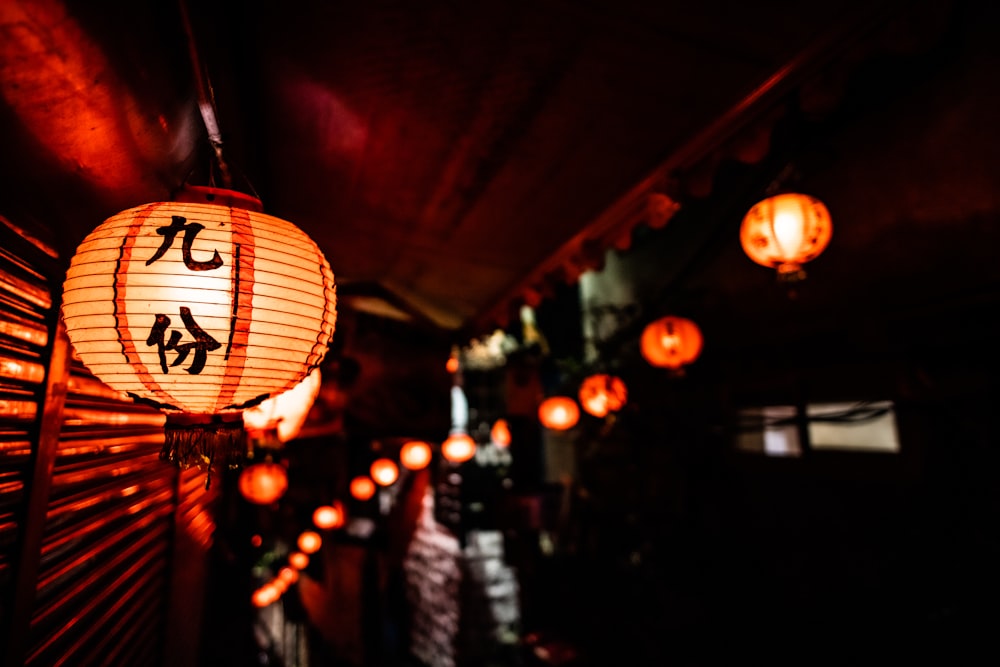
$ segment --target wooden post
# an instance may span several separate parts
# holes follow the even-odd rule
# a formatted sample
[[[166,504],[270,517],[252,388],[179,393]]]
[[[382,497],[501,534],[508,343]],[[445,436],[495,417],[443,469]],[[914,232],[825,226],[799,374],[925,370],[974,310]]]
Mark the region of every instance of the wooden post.
[[[44,533],[53,470],[59,439],[70,371],[70,351],[68,338],[62,324],[59,320],[50,330],[50,350],[43,404],[36,424],[38,436],[30,458],[28,476],[30,483],[19,534],[20,553],[15,568],[15,591],[4,664],[10,667],[22,666],[34,607],[41,546]],[[52,312],[58,321],[58,305],[54,305]]]

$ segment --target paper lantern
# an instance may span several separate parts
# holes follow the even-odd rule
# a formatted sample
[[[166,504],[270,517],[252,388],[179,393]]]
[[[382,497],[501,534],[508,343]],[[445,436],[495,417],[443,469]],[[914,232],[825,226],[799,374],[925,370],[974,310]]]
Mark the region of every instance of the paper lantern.
[[[92,373],[114,389],[167,412],[166,441],[161,456],[185,467],[240,466],[243,434],[240,412],[298,384],[322,361],[335,328],[335,278],[317,245],[293,224],[261,212],[260,201],[228,190],[193,187],[185,197],[215,203],[159,202],[136,207],[112,216],[85,238],[72,259],[64,286],[62,313],[75,352]]]
[[[471,459],[475,455],[476,449],[476,443],[470,436],[465,433],[457,432],[449,435],[442,445],[442,455],[449,461],[455,463],[462,463]]]
[[[244,425],[247,431],[262,431],[274,427],[279,442],[284,443],[294,439],[302,428],[319,392],[321,384],[321,376],[319,368],[314,368],[305,378],[291,389],[265,400],[257,406],[250,407],[243,412]]]
[[[296,551],[289,554],[288,561],[290,566],[300,570],[305,569],[309,563],[309,558],[306,554]]]
[[[500,447],[506,447],[510,445],[512,439],[508,424],[506,420],[501,418],[497,420],[492,427],[490,432],[491,440],[494,444]]]
[[[815,198],[803,194],[787,193],[770,197],[759,202],[750,209],[743,219],[740,234],[741,245],[748,256],[756,263],[777,269],[779,277],[786,280],[797,280],[805,276],[801,265],[817,257],[829,244],[832,234],[832,222],[826,206]]]
[[[259,608],[266,607],[278,600],[280,597],[280,593],[274,586],[266,585],[254,591],[251,598],[253,605]]]
[[[359,476],[352,479],[350,486],[351,495],[358,500],[365,501],[369,499],[375,494],[376,486],[374,482],[367,476]]]
[[[412,470],[419,470],[424,468],[430,463],[432,456],[432,452],[431,448],[426,442],[418,441],[409,441],[403,445],[400,451],[400,461],[405,468]]]
[[[579,408],[573,399],[563,396],[555,396],[547,399],[540,404],[538,411],[540,422],[547,428],[555,430],[566,430],[573,427],[579,421]]]
[[[385,458],[375,460],[371,465],[370,470],[371,479],[381,486],[388,486],[394,483],[398,479],[399,471],[397,466],[392,460]]]
[[[324,530],[332,530],[336,528],[341,528],[347,522],[347,518],[344,514],[344,506],[335,501],[332,505],[320,505],[313,513],[313,522],[317,528],[321,528]]]
[[[295,568],[289,567],[282,567],[278,573],[278,578],[289,585],[296,583],[299,577],[299,573]]]
[[[333,505],[321,506],[316,509],[313,514],[313,522],[319,529],[334,529],[342,527],[345,523],[346,519],[343,509],[337,502]]]
[[[648,324],[644,330],[640,342],[640,350],[647,362],[654,366],[677,370],[697,359],[701,352],[703,344],[702,334],[697,326],[689,319],[673,316],[667,316]]]
[[[314,554],[319,550],[322,544],[322,539],[319,534],[313,531],[304,531],[299,536],[297,540],[297,545],[300,551],[306,554]]]
[[[268,505],[280,499],[288,488],[287,471],[283,465],[271,462],[264,462],[248,466],[241,471],[238,482],[239,490],[246,500],[252,503],[260,505]]]
[[[588,377],[582,382],[579,391],[579,397],[580,403],[584,410],[595,417],[604,417],[610,412],[616,412],[626,405],[627,397],[627,391],[626,386],[620,378],[606,374],[597,374]]]

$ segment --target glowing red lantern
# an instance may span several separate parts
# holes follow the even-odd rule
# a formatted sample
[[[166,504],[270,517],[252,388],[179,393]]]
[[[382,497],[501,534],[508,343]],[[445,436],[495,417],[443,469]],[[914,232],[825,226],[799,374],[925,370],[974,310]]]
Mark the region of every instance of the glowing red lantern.
[[[461,463],[470,460],[475,455],[476,449],[476,443],[470,436],[464,433],[451,433],[442,445],[442,455],[449,461],[455,463]]]
[[[499,447],[506,447],[510,445],[511,441],[511,435],[507,421],[501,418],[496,421],[491,429],[491,441]]]
[[[562,396],[555,396],[547,399],[540,404],[538,411],[540,422],[547,428],[555,430],[566,430],[572,428],[579,421],[579,408],[573,399]]]
[[[350,491],[353,497],[361,501],[365,501],[369,499],[375,494],[376,488],[375,484],[368,476],[359,476],[352,479],[350,486]]]
[[[278,573],[278,578],[289,585],[296,583],[299,577],[298,571],[291,567],[282,567]]]
[[[238,484],[239,490],[246,500],[252,503],[260,505],[268,505],[276,501],[283,496],[288,487],[287,472],[284,466],[277,463],[265,462],[251,465],[245,468],[240,474]]]
[[[446,370],[451,374],[457,373],[459,369],[459,359],[455,356],[451,356],[446,363]]]
[[[625,384],[620,378],[605,374],[597,374],[588,377],[582,382],[579,391],[580,404],[586,412],[596,417],[604,417],[610,412],[616,412],[626,405],[627,397],[627,390]]]
[[[378,484],[382,486],[388,486],[394,483],[398,479],[399,471],[397,465],[391,460],[384,457],[373,462],[370,468],[370,474],[372,479]]]
[[[828,245],[832,236],[832,224],[829,212],[824,204],[815,198],[803,194],[787,193],[766,198],[754,205],[743,218],[740,234],[741,245],[748,256],[756,263],[777,269],[779,278],[790,280],[800,279],[805,276],[801,265],[816,258]]]
[[[336,529],[342,527],[346,521],[345,513],[339,503],[335,503],[334,505],[318,507],[313,514],[313,522],[319,529]]]
[[[672,316],[667,316],[648,324],[644,330],[640,342],[640,350],[647,362],[654,366],[677,370],[697,359],[701,352],[703,344],[702,334],[697,326],[689,319]]]
[[[237,192],[207,188],[188,188],[183,196],[190,201],[152,203],[126,210],[106,220],[85,238],[72,259],[64,285],[62,315],[75,351],[91,372],[114,389],[166,412],[165,443],[160,456],[182,467],[240,467],[244,455],[241,411],[265,398],[291,389],[321,363],[335,329],[335,283],[330,267],[315,243],[293,224],[263,213],[260,201]]]
[[[280,593],[276,587],[267,584],[254,591],[251,598],[253,605],[259,608],[266,607],[276,601],[280,598]]]
[[[432,456],[432,452],[431,448],[426,442],[418,441],[411,441],[404,444],[400,451],[400,460],[403,466],[411,470],[419,470],[424,468],[430,463]]]
[[[313,531],[304,531],[298,536],[297,545],[300,551],[306,554],[314,554],[319,550],[322,544],[322,539],[319,534]]]
[[[289,554],[288,561],[290,566],[300,570],[305,569],[309,563],[309,557],[304,553],[296,551]]]

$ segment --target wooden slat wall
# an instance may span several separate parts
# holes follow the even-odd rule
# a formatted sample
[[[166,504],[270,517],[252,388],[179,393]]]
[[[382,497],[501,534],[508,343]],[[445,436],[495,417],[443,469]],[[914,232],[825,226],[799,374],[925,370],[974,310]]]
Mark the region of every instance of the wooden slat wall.
[[[162,444],[163,415],[149,408],[125,403],[75,361],[71,373],[52,478],[26,665],[95,664],[154,664],[161,646],[166,610],[165,599],[175,503],[176,469],[157,458]]]
[[[157,457],[163,441],[163,414],[122,399],[71,357],[65,333],[57,326],[58,295],[63,266],[56,254],[31,233],[0,216],[0,664],[12,666],[103,665],[196,665],[207,554],[215,528],[209,504],[216,493],[204,490],[204,474],[196,470],[182,472]]]
[[[32,444],[36,431],[36,421],[43,396],[49,337],[48,329],[52,303],[49,282],[39,267],[54,260],[41,248],[28,241],[5,219],[0,216],[0,640],[6,634],[3,629],[10,628],[14,590],[14,571],[19,552],[26,488],[30,475]]]

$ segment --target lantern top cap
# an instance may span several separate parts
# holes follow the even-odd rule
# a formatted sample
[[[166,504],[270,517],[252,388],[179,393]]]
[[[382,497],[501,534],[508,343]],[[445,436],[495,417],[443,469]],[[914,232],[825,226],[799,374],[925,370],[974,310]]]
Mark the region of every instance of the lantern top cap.
[[[184,185],[175,193],[173,200],[177,202],[207,204],[242,209],[254,212],[263,212],[263,204],[259,198],[235,190],[205,186]]]

